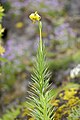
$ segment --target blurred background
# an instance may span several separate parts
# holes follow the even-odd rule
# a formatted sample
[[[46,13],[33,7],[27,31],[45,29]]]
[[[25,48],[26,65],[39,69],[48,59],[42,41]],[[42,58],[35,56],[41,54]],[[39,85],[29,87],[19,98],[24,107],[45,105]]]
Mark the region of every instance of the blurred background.
[[[2,24],[5,29],[2,39],[6,51],[3,57],[8,59],[11,63],[2,63],[2,73],[0,76],[0,115],[6,111],[6,109],[19,103],[26,100],[28,85],[31,80],[31,74],[32,72],[37,50],[39,38],[39,33],[38,24],[33,24],[31,20],[29,19],[29,15],[33,12],[37,11],[41,16],[41,20],[43,24],[43,28],[42,33],[43,40],[46,47],[46,51],[47,61],[49,65],[49,69],[52,73],[50,83],[52,83],[53,87],[56,88],[69,83],[76,83],[80,84],[80,80],[77,76],[74,80],[70,78],[70,71],[80,63],[80,0],[0,0],[0,4],[4,7],[5,11],[5,17],[4,15]]]

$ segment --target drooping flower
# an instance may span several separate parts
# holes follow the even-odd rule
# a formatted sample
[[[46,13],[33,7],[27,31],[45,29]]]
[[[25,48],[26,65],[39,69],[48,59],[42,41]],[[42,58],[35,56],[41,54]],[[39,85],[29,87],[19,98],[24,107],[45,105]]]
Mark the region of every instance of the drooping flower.
[[[33,22],[34,24],[36,21],[40,21],[41,17],[37,12],[36,10],[36,12],[31,14],[29,17]]]
[[[5,48],[4,47],[0,45],[0,55],[4,55],[2,54],[5,52]]]

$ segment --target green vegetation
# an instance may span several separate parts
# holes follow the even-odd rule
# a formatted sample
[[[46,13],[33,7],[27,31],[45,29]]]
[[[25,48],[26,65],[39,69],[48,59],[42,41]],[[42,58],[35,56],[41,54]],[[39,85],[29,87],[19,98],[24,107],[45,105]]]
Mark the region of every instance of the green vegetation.
[[[41,20],[39,23],[40,37],[39,45],[37,54],[36,63],[34,67],[34,71],[33,69],[34,74],[32,76],[32,82],[30,86],[29,97],[27,98],[28,100],[27,105],[28,103],[28,107],[30,106],[32,107],[27,109],[30,109],[30,116],[34,118],[36,120],[53,120],[53,107],[50,102],[52,98],[51,94],[50,96],[50,91],[51,91],[49,87],[50,87],[49,82],[50,77],[50,73],[49,73],[45,57],[45,52],[43,43],[41,34],[42,30],[42,25]],[[33,17],[37,16],[35,12],[34,14],[35,16],[31,16],[33,19]],[[31,15],[33,15],[32,13]]]
[[[18,116],[20,112],[20,108],[14,109],[16,108],[11,108],[11,109],[6,111],[6,112],[2,117],[1,119],[0,117],[0,120],[13,120]]]
[[[80,104],[78,107],[77,105],[74,109],[73,107],[68,117],[68,120],[79,120],[80,118]]]
[[[66,1],[56,0],[48,1],[50,0],[34,0],[36,1],[22,0],[1,0],[0,9],[0,120],[80,120],[80,25],[79,27],[80,22],[80,18],[75,14],[71,15],[71,11],[73,5],[74,1],[70,0]],[[37,24],[31,24],[30,18],[32,22]],[[39,25],[39,31],[38,27],[32,27]],[[36,11],[31,14],[29,14],[33,11]],[[40,39],[38,38],[40,34]],[[36,60],[34,59],[36,55]],[[38,43],[38,49],[37,45]],[[43,22],[43,26],[42,25]],[[43,31],[42,28],[43,27]]]

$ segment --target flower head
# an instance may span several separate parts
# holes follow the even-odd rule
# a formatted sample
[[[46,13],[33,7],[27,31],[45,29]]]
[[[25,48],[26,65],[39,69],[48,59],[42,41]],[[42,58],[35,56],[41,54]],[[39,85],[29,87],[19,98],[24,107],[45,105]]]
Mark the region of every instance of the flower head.
[[[22,23],[24,22],[20,22],[16,23],[15,27],[16,25],[16,28],[22,28],[24,24]]]
[[[5,53],[5,48],[0,45],[0,55],[3,55],[4,51]]]
[[[4,8],[0,5],[0,13],[4,12]]]
[[[40,21],[41,18],[37,12],[36,10],[36,12],[31,14],[29,17],[33,22],[34,24],[36,21]]]
[[[3,14],[4,10],[4,9],[0,4],[0,20],[1,22],[3,15],[4,17],[4,12]]]
[[[0,25],[0,37],[2,37],[2,33],[4,32],[4,27],[3,29],[1,23]]]
[[[77,66],[70,71],[70,78],[73,79],[77,77],[80,77],[80,64],[77,65]]]

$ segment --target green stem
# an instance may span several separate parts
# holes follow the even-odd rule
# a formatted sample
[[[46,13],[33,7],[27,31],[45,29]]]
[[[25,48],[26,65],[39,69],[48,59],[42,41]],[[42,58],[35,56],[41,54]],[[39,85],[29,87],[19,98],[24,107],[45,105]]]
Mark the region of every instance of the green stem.
[[[43,49],[42,36],[42,23],[43,22],[39,21],[39,25],[40,37],[40,47],[41,53]]]
[[[40,36],[39,45],[39,49],[41,53],[42,55],[43,53],[43,48],[42,35],[42,23],[43,22],[39,21],[39,28]],[[42,75],[41,70],[40,71],[40,90],[41,94],[42,92],[43,87],[42,89],[43,84]],[[42,68],[42,64],[40,64],[39,68],[40,66],[40,69]]]

